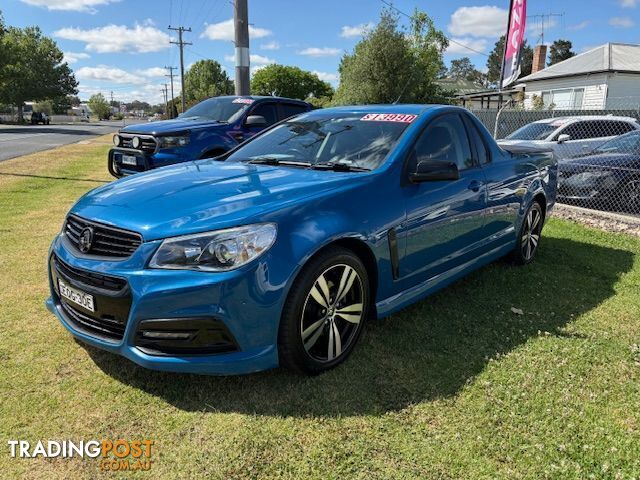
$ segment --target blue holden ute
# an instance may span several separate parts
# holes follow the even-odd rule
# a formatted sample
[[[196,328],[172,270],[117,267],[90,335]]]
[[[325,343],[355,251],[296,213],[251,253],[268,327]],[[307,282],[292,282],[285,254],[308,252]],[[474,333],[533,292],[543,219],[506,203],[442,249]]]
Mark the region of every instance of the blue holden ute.
[[[479,121],[465,109],[450,106],[388,105],[332,108],[308,112],[276,124],[221,157],[183,163],[124,178],[86,193],[70,210],[60,234],[54,239],[48,259],[51,294],[46,305],[72,334],[85,343],[122,355],[142,366],[158,370],[212,374],[240,374],[283,366],[312,375],[337,366],[351,354],[368,320],[388,316],[498,258],[510,255],[519,265],[531,262],[539,249],[542,229],[556,198],[557,165],[552,152],[515,147],[509,152],[499,147]]]
[[[120,130],[113,138],[114,147],[108,153],[108,171],[117,178],[172,164],[199,159],[219,156],[276,122],[310,110],[312,105],[302,101],[280,97],[236,96],[224,96],[207,99],[189,109],[175,119],[143,124],[134,124]]]

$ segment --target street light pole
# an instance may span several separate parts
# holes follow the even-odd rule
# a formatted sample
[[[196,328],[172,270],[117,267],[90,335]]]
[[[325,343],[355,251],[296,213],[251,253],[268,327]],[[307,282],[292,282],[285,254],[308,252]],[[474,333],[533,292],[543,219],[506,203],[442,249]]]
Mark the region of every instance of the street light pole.
[[[235,95],[250,95],[250,86],[249,79],[250,67],[248,19],[248,11],[247,0],[235,0],[234,7],[235,54],[235,60],[236,64],[235,71]]]

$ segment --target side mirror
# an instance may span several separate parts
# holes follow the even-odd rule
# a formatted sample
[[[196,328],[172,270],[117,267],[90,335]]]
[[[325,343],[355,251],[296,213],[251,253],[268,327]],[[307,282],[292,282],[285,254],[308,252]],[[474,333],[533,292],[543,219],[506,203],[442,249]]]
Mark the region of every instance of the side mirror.
[[[251,115],[246,118],[245,123],[246,126],[257,127],[263,127],[267,126],[267,124],[266,120],[263,116],[257,115]]]
[[[558,138],[557,143],[560,144],[564,143],[570,140],[571,140],[571,136],[567,134],[560,134]]]
[[[430,181],[436,181],[459,180],[459,171],[457,166],[455,163],[445,162],[421,162],[417,164],[416,171],[409,174],[410,181],[413,183],[418,183]]]

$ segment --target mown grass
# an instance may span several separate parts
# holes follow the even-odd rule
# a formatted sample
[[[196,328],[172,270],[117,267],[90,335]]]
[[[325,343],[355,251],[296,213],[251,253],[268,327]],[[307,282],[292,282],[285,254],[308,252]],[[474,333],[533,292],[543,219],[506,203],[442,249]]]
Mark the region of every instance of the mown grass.
[[[109,179],[105,167],[105,138],[82,145],[75,145],[0,163],[0,312],[3,330],[0,339],[0,438],[5,446],[0,461],[2,477],[55,478],[115,476],[99,471],[97,460],[9,459],[6,440],[121,438],[155,440],[156,454],[151,472],[114,475],[156,478],[577,478],[635,478],[640,469],[640,241],[627,236],[609,234],[554,219],[549,223],[538,261],[521,269],[500,261],[393,317],[370,324],[349,363],[321,377],[305,378],[279,370],[249,376],[223,378],[167,374],[142,370],[124,359],[77,344],[42,304],[47,295],[46,260],[48,245],[59,229],[67,209],[81,193]]]

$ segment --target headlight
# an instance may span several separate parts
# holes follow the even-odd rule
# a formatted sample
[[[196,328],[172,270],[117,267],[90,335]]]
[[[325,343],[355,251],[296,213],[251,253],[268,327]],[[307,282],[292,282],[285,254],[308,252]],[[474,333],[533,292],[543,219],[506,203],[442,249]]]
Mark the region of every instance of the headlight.
[[[112,140],[114,145],[116,146],[120,146],[121,142],[121,137],[117,134],[115,135],[114,135]]]
[[[180,147],[189,144],[189,135],[181,135],[179,136],[169,136],[159,137],[160,148],[165,148]]]
[[[587,172],[583,172],[570,176],[567,180],[567,184],[575,186],[591,186],[598,183],[611,179],[611,172],[607,171],[589,171]]]
[[[134,137],[132,140],[132,147],[135,149],[139,149],[142,143],[140,138],[138,137]]]
[[[260,256],[272,246],[276,238],[277,229],[275,224],[269,223],[252,225],[186,236],[165,239],[154,255],[149,265],[152,268],[175,269],[186,269],[208,271],[227,271],[240,267]]]

